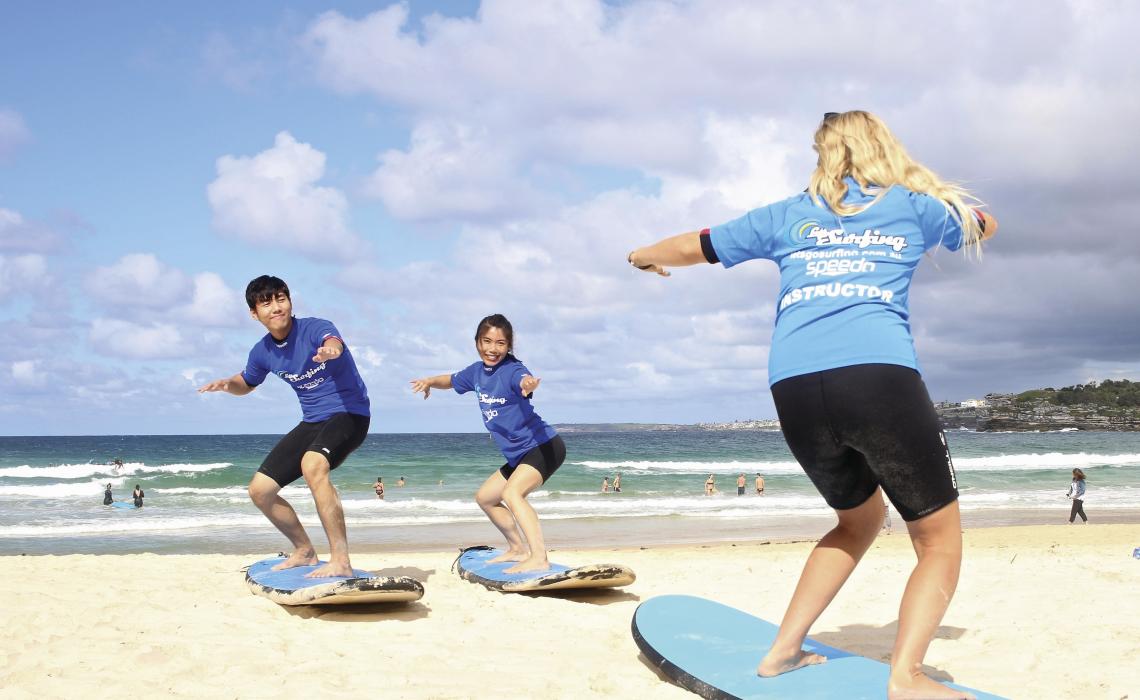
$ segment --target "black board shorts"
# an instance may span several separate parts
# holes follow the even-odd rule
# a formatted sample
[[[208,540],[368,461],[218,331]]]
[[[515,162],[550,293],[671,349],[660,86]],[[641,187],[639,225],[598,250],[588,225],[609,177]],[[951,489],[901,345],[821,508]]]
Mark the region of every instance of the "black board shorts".
[[[940,422],[920,375],[911,368],[887,364],[863,364],[806,374],[782,380],[770,387],[788,447],[830,507],[841,511],[862,505],[880,485],[905,521],[914,521],[955,501],[958,497],[955,472]]]
[[[566,451],[564,440],[557,435],[550,440],[530,450],[521,458],[516,466],[512,468],[507,462],[498,470],[504,478],[509,480],[517,467],[525,464],[534,468],[540,473],[544,484],[565,461]]]
[[[319,422],[301,422],[279,441],[262,463],[258,471],[273,479],[282,488],[302,477],[301,462],[305,452],[316,452],[326,457],[331,469],[335,469],[365,440],[370,422],[370,417],[347,413],[341,413]]]

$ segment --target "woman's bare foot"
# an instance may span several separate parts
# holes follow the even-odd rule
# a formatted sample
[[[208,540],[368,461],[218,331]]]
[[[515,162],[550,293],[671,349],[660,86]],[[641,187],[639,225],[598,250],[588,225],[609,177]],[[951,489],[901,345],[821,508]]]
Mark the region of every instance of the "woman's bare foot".
[[[333,560],[307,574],[305,578],[342,577],[353,577],[352,567],[347,559],[342,560]]]
[[[975,696],[967,692],[950,688],[935,681],[920,672],[912,675],[896,677],[893,673],[888,684],[888,700],[942,700],[946,699],[959,700],[975,700]]]
[[[314,549],[311,547],[297,549],[284,561],[272,567],[274,571],[304,566],[314,565],[318,563],[318,559]]]
[[[520,562],[525,560],[529,553],[527,550],[508,549],[499,555],[488,560],[488,563],[493,563],[509,561],[512,562]]]
[[[529,558],[522,560],[514,566],[504,569],[504,573],[515,573],[536,572],[545,571],[550,569],[550,565],[546,557],[540,558]]]
[[[764,677],[772,677],[807,666],[825,663],[827,659],[819,654],[805,652],[801,648],[790,653],[771,651],[761,661],[757,669],[757,675]]]

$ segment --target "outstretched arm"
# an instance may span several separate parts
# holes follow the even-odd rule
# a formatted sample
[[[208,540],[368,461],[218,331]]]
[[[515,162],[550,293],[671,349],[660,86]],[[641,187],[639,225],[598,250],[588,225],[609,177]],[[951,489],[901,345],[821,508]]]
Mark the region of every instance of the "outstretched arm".
[[[979,217],[981,225],[980,241],[984,241],[990,239],[995,235],[998,229],[998,222],[994,217],[986,212],[979,209],[974,209],[975,214]]]
[[[520,379],[520,392],[524,398],[529,398],[537,388],[542,380],[527,374]]]
[[[627,259],[634,266],[646,271],[656,273],[662,276],[671,275],[664,267],[688,266],[708,261],[702,249],[699,232],[694,231],[673,236],[662,240],[652,245],[636,249],[630,253]]]
[[[255,388],[248,385],[240,372],[230,377],[216,380],[199,387],[198,393],[217,392],[223,392],[238,396],[243,396],[251,392]]]
[[[344,347],[343,342],[333,336],[325,339],[321,346],[317,350],[312,359],[315,362],[322,362],[339,358],[343,353]]]
[[[423,392],[425,401],[430,394],[431,388],[440,389],[452,389],[451,374],[442,374],[434,376],[413,380],[410,383],[414,394],[415,393]]]

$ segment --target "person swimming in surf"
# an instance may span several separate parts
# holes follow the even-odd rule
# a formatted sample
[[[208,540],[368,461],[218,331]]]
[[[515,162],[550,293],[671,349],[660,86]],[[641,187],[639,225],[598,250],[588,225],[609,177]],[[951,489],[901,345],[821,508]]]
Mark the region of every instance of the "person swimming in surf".
[[[567,451],[563,440],[532,408],[531,399],[540,382],[513,354],[513,327],[502,314],[495,314],[480,320],[475,335],[475,348],[481,360],[457,372],[418,379],[409,382],[414,393],[422,392],[426,401],[432,389],[452,389],[461,394],[474,391],[487,429],[507,461],[487,478],[475,495],[478,504],[509,544],[507,550],[489,561],[516,561],[505,573],[544,571],[550,568],[538,515],[527,500],[528,495],[547,481],[564,462]]]
[[[937,247],[976,249],[997,231],[997,220],[966,202],[977,200],[913,160],[880,119],[865,111],[826,114],[815,133],[813,147],[819,157],[806,191],[713,228],[678,235],[630,252],[627,262],[643,270],[668,277],[667,267],[720,262],[727,268],[758,257],[776,262],[780,270],[780,291],[769,358],[769,382],[782,429],[792,453],[838,517],[838,525],[823,537],[808,559],[775,640],[756,671],[770,677],[827,660],[802,648],[805,636],[874,541],[884,517],[880,489],[885,492],[907,524],[918,559],[902,597],[887,689],[888,697],[961,698],[963,694],[937,683],[922,673],[922,660],[956,589],[963,551],[954,470],[938,418],[920,375],[909,324],[908,295],[911,277],[924,253]]]
[[[330,547],[329,562],[309,573],[308,577],[352,576],[342,504],[329,476],[366,439],[370,420],[370,406],[367,391],[349,349],[334,324],[321,318],[294,318],[289,289],[282,279],[265,275],[252,280],[245,290],[251,316],[269,331],[250,351],[245,369],[231,377],[215,380],[199,388],[198,392],[225,392],[239,397],[249,394],[271,374],[276,374],[296,392],[302,409],[302,421],[278,442],[249,482],[248,493],[255,505],[293,545],[293,552],[274,570],[318,564],[318,557],[310,539],[292,506],[279,495],[281,489],[303,476],[311,492]]]

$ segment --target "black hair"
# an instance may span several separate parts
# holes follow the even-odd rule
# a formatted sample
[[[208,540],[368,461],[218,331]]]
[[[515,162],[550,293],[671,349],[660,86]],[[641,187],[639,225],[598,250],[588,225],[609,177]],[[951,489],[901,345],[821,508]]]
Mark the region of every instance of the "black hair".
[[[501,314],[493,314],[483,318],[479,323],[475,335],[475,342],[478,343],[480,338],[491,328],[498,328],[503,332],[508,344],[508,353],[513,353],[513,328],[509,320]]]
[[[278,277],[267,275],[262,275],[251,281],[247,286],[245,296],[248,306],[251,310],[255,308],[257,304],[268,301],[274,298],[280,293],[284,293],[287,299],[291,297],[287,284]]]

